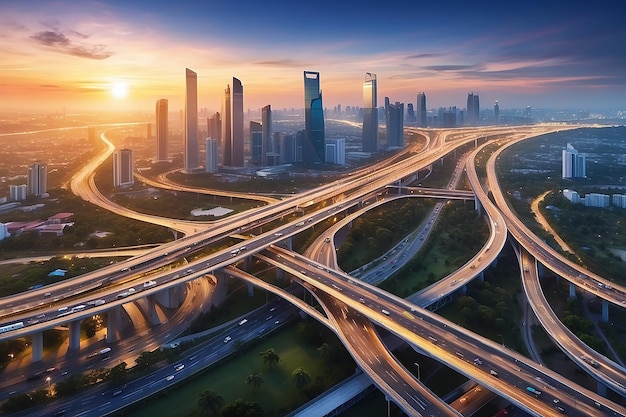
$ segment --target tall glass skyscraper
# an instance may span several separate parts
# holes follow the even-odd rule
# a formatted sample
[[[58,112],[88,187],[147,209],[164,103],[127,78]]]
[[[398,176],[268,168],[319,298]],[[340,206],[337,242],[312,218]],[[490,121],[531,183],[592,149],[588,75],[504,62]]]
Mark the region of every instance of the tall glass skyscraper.
[[[47,170],[46,165],[41,162],[36,162],[28,168],[27,181],[27,191],[28,195],[34,195],[39,196],[45,194],[47,191]]]
[[[479,124],[480,120],[480,115],[479,98],[478,94],[470,93],[469,92],[467,100],[467,122],[470,126],[474,126]]]
[[[499,123],[499,105],[497,100],[496,99],[494,106],[494,123],[497,124]]]
[[[378,152],[378,120],[377,97],[377,81],[376,74],[366,73],[365,80],[363,86],[363,111],[362,144],[362,150],[365,152],[369,152],[373,153]]]
[[[566,149],[562,150],[562,178],[586,178],[586,159],[585,155],[581,154],[569,143],[566,144]]]
[[[123,187],[132,185],[134,181],[132,151],[131,149],[120,149],[113,153],[113,182],[115,187]]]
[[[156,161],[166,161],[168,158],[167,138],[168,134],[168,99],[159,99],[156,103]]]
[[[417,96],[417,107],[416,109],[417,125],[421,127],[427,127],[427,116],[426,101],[426,97],[424,92],[420,92]]]
[[[319,72],[304,71],[305,109],[305,130],[306,134],[303,152],[303,159],[306,164],[317,164],[325,162],[325,141],[324,120],[322,98],[322,94],[320,88],[320,81]]]
[[[232,91],[229,85],[225,91],[224,102],[222,112],[222,126],[223,148],[222,154],[223,158],[223,165],[235,167],[244,167],[244,127],[243,104],[243,87],[241,81],[233,76]]]
[[[262,108],[262,148],[262,166],[268,166],[267,155],[269,153],[273,153],[275,152],[273,144],[272,135],[272,123],[271,106],[267,105]]]
[[[198,122],[197,99],[197,74],[193,71],[187,68],[186,71],[186,87],[185,110],[185,121],[184,144],[183,152],[184,162],[184,172],[191,173],[198,168]]]
[[[394,104],[390,103],[389,98],[385,97],[386,130],[387,132],[387,144],[388,148],[399,147],[403,147],[404,145],[403,135],[404,109],[404,103],[397,102]]]

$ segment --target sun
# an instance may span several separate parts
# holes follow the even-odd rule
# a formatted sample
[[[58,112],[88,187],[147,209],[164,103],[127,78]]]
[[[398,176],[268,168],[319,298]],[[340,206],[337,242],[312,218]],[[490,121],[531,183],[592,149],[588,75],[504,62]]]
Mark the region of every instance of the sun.
[[[120,99],[126,97],[126,96],[128,92],[128,87],[127,83],[121,82],[114,82],[111,86],[111,93],[115,98]]]

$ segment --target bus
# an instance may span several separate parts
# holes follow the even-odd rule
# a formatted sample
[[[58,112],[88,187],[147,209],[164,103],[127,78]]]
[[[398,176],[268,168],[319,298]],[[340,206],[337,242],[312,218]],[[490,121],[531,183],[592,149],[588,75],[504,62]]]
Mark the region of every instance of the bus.
[[[0,329],[0,333],[3,333],[19,329],[24,327],[24,323],[20,321],[20,322],[13,323],[8,325],[1,326]]]

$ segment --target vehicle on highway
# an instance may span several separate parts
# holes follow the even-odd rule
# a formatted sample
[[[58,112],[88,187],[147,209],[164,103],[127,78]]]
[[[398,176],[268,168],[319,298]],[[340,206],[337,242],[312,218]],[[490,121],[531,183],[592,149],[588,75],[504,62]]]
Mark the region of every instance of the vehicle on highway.
[[[482,361],[481,360],[479,357],[477,357],[473,360],[474,364],[478,365],[482,365]]]
[[[245,318],[241,320],[238,324],[240,326],[241,326],[247,323],[249,321]]]
[[[144,288],[148,288],[156,285],[156,282],[152,280],[144,282],[143,286]]]
[[[129,295],[135,293],[136,290],[133,288],[129,288],[127,291]]]
[[[381,312],[386,315],[389,316],[390,313],[388,313],[390,312],[384,309],[382,309]]]
[[[525,389],[527,389],[527,391],[533,394],[538,396],[541,395],[541,391],[535,389],[534,387],[529,386]]]
[[[495,377],[498,377],[498,373],[494,370],[490,370],[490,374]]]
[[[227,343],[233,339],[229,336],[226,336],[224,340],[224,343]]]
[[[116,298],[124,298],[128,296],[129,295],[128,292],[124,292],[117,294]]]
[[[184,369],[185,365],[183,364],[179,364],[175,366],[175,370],[178,371],[182,371],[180,370]]]
[[[3,333],[18,329],[24,327],[24,323],[20,321],[20,322],[13,323],[8,325],[1,326],[0,329],[0,333]]]
[[[330,237],[327,237],[323,240],[327,243],[331,242],[330,241]]]
[[[299,227],[304,225],[304,221],[302,221],[297,223],[294,225],[297,227]]]
[[[165,380],[170,381],[174,379],[174,375],[170,375],[165,378],[167,379]]]

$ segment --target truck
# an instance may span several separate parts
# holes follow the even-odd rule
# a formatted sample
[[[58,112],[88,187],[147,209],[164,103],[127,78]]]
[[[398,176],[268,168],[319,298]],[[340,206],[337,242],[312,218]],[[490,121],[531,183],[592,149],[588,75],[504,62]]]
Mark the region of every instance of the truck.
[[[111,348],[109,347],[108,347],[101,349],[98,353],[98,355],[104,355],[110,352],[111,350]]]
[[[535,388],[531,386],[527,386],[527,391],[533,394],[538,396],[541,395],[541,391],[536,390]]]

